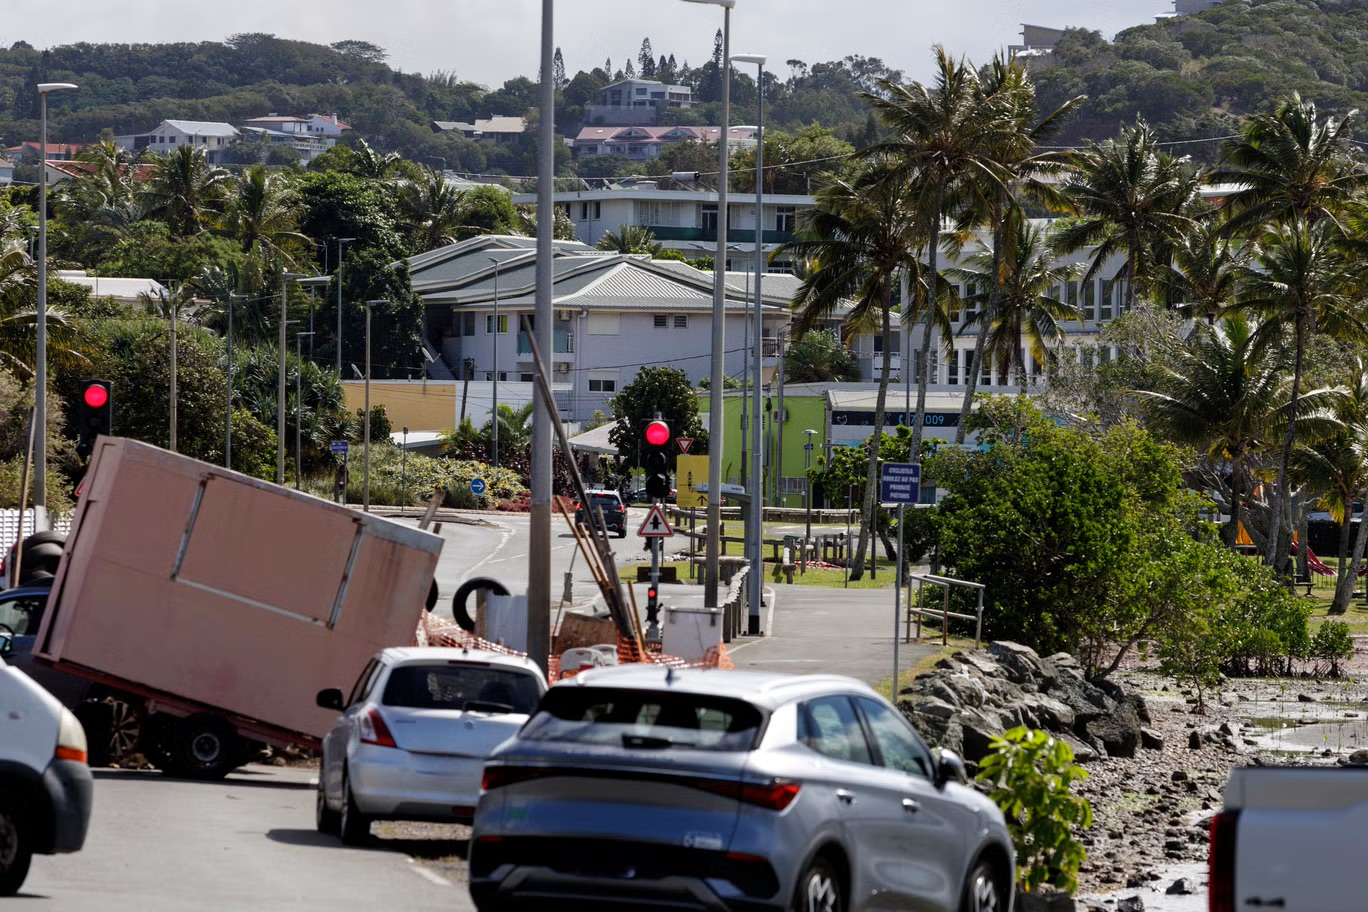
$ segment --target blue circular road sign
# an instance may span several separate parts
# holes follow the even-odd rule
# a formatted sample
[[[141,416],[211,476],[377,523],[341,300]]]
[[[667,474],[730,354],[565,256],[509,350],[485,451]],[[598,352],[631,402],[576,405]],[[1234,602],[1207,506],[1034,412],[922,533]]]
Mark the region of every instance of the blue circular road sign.
[[[487,488],[485,480],[477,477],[471,480],[470,487],[472,494],[479,496],[484,494]]]

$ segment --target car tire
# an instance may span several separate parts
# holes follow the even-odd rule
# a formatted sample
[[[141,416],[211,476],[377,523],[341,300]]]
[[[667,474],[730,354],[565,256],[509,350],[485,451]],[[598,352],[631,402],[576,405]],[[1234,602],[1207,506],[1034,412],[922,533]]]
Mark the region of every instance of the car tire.
[[[1004,912],[1007,908],[1002,879],[992,865],[987,860],[980,860],[975,865],[966,881],[961,906],[962,912]]]
[[[350,787],[349,776],[344,772],[342,784],[342,808],[339,821],[339,834],[342,844],[350,846],[360,846],[369,843],[371,819],[360,812]]]
[[[26,833],[25,818],[11,800],[0,798],[0,896],[13,896],[18,892],[25,880],[29,869],[33,852]]]
[[[845,907],[844,901],[845,889],[840,872],[828,859],[819,856],[811,861],[799,879],[795,893],[793,907],[794,912],[841,912]]]
[[[188,717],[175,724],[167,734],[170,764],[167,773],[182,778],[207,781],[222,779],[240,765],[242,745],[236,732],[227,721],[215,715],[204,713]]]
[[[624,539],[628,536],[625,528],[619,530],[618,535],[619,539]]]
[[[316,828],[319,833],[332,836],[340,835],[342,813],[332,809],[327,804],[324,777],[325,763],[320,757],[318,784],[316,792]]]

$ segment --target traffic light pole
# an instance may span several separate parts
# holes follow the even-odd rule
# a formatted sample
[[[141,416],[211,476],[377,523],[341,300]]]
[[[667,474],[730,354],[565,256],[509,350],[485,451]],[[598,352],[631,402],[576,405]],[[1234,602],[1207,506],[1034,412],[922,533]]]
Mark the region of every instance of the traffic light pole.
[[[658,593],[660,562],[661,539],[653,537],[650,541],[651,553],[650,588],[651,597],[648,601],[646,639],[657,643],[661,638],[661,631],[659,623],[659,608]],[[660,500],[654,502],[659,507]]]

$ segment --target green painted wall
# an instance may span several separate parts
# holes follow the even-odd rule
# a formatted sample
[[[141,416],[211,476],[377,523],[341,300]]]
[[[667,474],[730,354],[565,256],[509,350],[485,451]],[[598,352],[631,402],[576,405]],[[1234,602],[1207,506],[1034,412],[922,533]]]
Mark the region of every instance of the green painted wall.
[[[827,438],[825,396],[785,396],[784,405],[786,416],[783,428],[782,470],[785,477],[802,477],[805,473],[805,444],[808,438],[803,432],[809,428],[818,432],[810,437],[813,443],[812,463],[822,454],[822,444]],[[741,429],[742,399],[739,393],[725,396],[724,403],[725,424],[724,429],[723,480],[739,484],[741,479]],[[804,507],[802,493],[781,495],[779,505],[796,508]],[[710,405],[709,398],[706,392],[699,396],[699,409],[706,427]],[[771,419],[762,427],[769,432],[772,447],[775,436],[775,423]],[[750,435],[748,431],[746,442],[747,462],[750,460]],[[765,466],[766,480],[775,467]],[[772,407],[777,409],[777,397],[770,396]],[[748,464],[746,474],[750,474]]]

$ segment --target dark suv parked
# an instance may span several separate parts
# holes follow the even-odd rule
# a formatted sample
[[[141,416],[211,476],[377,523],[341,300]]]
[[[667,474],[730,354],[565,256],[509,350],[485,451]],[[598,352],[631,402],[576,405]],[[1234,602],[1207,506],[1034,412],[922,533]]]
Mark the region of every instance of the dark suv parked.
[[[591,490],[586,492],[588,503],[580,505],[576,512],[576,522],[582,524],[589,522],[589,510],[601,509],[607,529],[616,532],[619,538],[626,538],[626,511],[618,492],[610,490]]]

